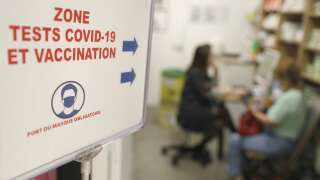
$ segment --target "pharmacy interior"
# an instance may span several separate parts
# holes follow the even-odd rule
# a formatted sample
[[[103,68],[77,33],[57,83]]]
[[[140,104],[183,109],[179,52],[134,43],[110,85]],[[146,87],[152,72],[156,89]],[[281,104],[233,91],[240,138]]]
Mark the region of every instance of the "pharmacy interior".
[[[264,0],[262,1],[256,1],[257,7],[252,11],[246,15],[246,21],[250,24],[251,32],[244,49],[240,53],[230,52],[226,46],[226,42],[217,40],[213,43],[215,59],[219,67],[220,81],[225,86],[249,88],[254,96],[259,96],[268,94],[275,98],[279,97],[279,90],[273,82],[276,77],[275,72],[278,65],[285,61],[293,61],[299,68],[301,74],[302,84],[306,98],[315,101],[319,101],[320,83],[320,0]],[[318,135],[319,124],[318,120],[311,120],[307,124],[303,135],[299,136],[293,153],[285,157],[283,161],[272,160],[266,159],[258,155],[254,158],[264,161],[264,163],[258,162],[249,168],[249,178],[280,179],[290,178],[303,179],[317,179],[320,167],[319,150],[319,140]],[[176,126],[176,114],[179,113],[180,96],[183,92],[185,73],[185,68],[177,69],[171,69],[169,68],[162,71],[162,79],[159,116],[159,121],[162,126],[167,127]],[[246,107],[242,105],[246,99],[228,101],[226,106],[230,109],[232,118],[237,127],[242,127],[241,121]],[[171,163],[176,167],[179,162],[180,156],[173,156]],[[162,150],[165,155],[170,151],[168,147],[164,147]],[[307,119],[320,119],[310,117],[315,113],[308,113]],[[219,152],[224,151],[218,148],[218,152],[217,159],[221,158]],[[227,140],[226,144],[227,153],[230,147]],[[311,143],[313,147],[309,149],[307,144]],[[311,106],[319,106],[318,102]],[[200,160],[200,164],[206,162]],[[231,154],[225,153],[226,157]],[[276,162],[276,166],[271,165]],[[235,30],[232,34],[236,34]]]

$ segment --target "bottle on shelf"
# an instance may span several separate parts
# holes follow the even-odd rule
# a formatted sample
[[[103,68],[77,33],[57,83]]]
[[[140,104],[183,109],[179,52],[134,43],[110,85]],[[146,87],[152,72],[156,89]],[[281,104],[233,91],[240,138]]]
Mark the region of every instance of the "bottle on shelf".
[[[266,11],[278,11],[280,9],[282,1],[280,0],[264,0],[263,9]]]
[[[319,50],[320,52],[320,29],[316,28],[314,29],[313,29],[311,33],[311,37],[308,44],[308,48],[314,50]]]
[[[315,0],[314,5],[314,9],[313,12],[314,10],[314,15],[319,16],[320,16],[320,0]]]
[[[315,55],[313,62],[306,65],[305,68],[305,72],[304,72],[306,77],[320,83],[320,54],[316,54],[318,55]]]
[[[270,14],[265,18],[264,19],[262,23],[262,27],[267,30],[271,30],[276,31],[279,25],[280,21],[280,15],[278,14]]]
[[[284,0],[283,4],[281,8],[281,11],[287,13],[303,13],[303,11],[305,7],[305,2],[307,1],[303,0]]]
[[[294,43],[298,43],[297,44],[301,42],[303,38],[304,33],[303,32],[303,27],[301,23],[293,22],[292,22],[286,21],[288,22],[284,22],[281,27],[281,39],[286,42]]]

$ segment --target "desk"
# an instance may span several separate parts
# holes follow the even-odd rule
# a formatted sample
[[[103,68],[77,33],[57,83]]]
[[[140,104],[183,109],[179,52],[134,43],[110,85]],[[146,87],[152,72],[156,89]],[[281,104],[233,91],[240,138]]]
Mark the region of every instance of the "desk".
[[[227,65],[233,65],[250,66],[255,66],[257,65],[256,61],[249,60],[245,61],[240,59],[240,57],[236,57],[224,56],[220,56],[216,57],[217,62],[220,63]]]
[[[256,68],[255,62],[251,61],[243,61],[241,60],[237,57],[231,57],[219,56],[221,57],[216,57],[216,62],[219,69],[219,81],[221,86],[228,87],[240,86],[251,87],[253,83],[253,76],[255,72],[255,68]],[[230,111],[233,121],[236,126],[238,125],[238,120],[241,114],[246,110],[246,106],[242,103],[240,99],[236,98],[228,98],[224,100],[226,101],[227,106]]]

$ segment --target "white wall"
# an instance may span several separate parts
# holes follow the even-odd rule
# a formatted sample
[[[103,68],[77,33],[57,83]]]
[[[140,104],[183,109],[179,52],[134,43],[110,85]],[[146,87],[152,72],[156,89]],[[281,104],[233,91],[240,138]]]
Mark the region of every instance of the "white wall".
[[[246,20],[246,15],[257,7],[258,0],[177,0],[167,0],[169,9],[168,10],[169,14],[167,19],[168,23],[167,31],[160,33],[154,32],[151,59],[151,68],[149,84],[149,94],[148,105],[158,105],[160,93],[160,74],[163,69],[169,67],[177,67],[185,69],[191,60],[194,47],[200,43],[207,42],[211,43],[217,48],[218,47],[224,49],[229,52],[240,52],[244,51],[247,44],[248,37],[251,33],[251,29],[250,26]],[[209,24],[202,23],[192,24],[191,22],[192,6],[211,6],[218,12],[215,12],[217,19],[215,23]]]

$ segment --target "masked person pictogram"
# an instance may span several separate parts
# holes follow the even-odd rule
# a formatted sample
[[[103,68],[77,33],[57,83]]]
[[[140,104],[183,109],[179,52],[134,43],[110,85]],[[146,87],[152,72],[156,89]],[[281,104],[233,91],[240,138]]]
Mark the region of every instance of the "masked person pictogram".
[[[64,86],[61,91],[61,101],[64,107],[64,108],[62,112],[58,114],[59,117],[65,119],[72,117],[78,113],[79,111],[77,108],[76,110],[74,106],[77,99],[77,95],[78,91],[76,87],[72,84],[68,84]]]

